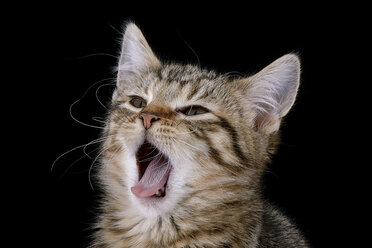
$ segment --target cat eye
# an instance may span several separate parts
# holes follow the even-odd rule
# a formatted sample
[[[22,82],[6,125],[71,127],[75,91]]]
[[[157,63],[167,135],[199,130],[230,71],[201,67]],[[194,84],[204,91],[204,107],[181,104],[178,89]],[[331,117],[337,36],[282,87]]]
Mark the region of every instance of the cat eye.
[[[176,111],[184,114],[185,115],[190,116],[204,114],[209,112],[210,111],[206,108],[199,105],[193,105],[185,107],[176,110]]]
[[[142,98],[138,96],[133,96],[131,100],[129,102],[131,105],[137,108],[142,108],[146,106],[147,104],[146,100],[145,100]]]

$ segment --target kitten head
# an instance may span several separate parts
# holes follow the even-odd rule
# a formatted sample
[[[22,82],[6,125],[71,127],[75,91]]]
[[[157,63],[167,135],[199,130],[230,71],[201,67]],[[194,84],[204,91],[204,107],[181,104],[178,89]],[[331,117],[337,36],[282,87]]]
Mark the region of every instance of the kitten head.
[[[253,76],[234,79],[190,65],[168,64],[163,63],[156,57],[139,29],[131,23],[126,26],[118,68],[117,87],[113,95],[111,110],[107,119],[106,132],[107,138],[103,148],[104,159],[100,178],[109,194],[122,201],[132,211],[137,211],[144,215],[157,215],[182,207],[203,208],[203,199],[211,205],[233,196],[245,199],[259,181],[264,167],[276,143],[274,141],[282,119],[287,114],[294,102],[299,84],[300,66],[298,56],[291,54],[283,56]]]

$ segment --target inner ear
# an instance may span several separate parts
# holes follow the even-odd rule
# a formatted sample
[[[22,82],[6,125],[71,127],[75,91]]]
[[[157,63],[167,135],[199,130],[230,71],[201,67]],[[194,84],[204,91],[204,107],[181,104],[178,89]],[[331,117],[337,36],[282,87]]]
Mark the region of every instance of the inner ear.
[[[245,94],[245,99],[247,100],[254,117],[253,122],[254,127],[257,131],[269,133],[276,131],[279,129],[281,119],[286,115],[294,103],[298,89],[300,77],[300,63],[298,57],[293,54],[288,54],[278,59],[253,76],[246,80]]]
[[[258,112],[255,117],[254,122],[254,129],[257,131],[267,131],[272,132],[278,130],[280,125],[280,119],[279,119],[275,117],[271,114],[266,114],[259,112]]]
[[[125,29],[125,32],[123,38],[121,53],[118,68],[118,87],[123,86],[120,84],[126,84],[130,82],[135,77],[140,75],[145,71],[160,66],[160,62],[154,54],[147,42],[145,38],[139,28],[133,23],[128,23]]]

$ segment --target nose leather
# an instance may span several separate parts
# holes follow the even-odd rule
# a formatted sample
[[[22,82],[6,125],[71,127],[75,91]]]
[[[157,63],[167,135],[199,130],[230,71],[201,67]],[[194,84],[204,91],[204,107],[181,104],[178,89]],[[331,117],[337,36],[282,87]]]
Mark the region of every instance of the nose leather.
[[[147,113],[141,113],[140,116],[141,119],[142,117],[144,127],[146,130],[150,128],[153,122],[154,122],[160,119],[161,118],[153,114]]]

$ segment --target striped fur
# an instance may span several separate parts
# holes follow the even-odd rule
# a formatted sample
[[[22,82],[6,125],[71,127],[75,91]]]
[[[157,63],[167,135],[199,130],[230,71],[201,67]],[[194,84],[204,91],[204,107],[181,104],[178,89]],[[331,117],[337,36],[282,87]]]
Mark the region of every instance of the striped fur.
[[[154,55],[138,28],[133,24],[129,24],[123,40],[123,50],[119,65],[118,86],[114,93],[103,136],[107,137],[102,147],[102,157],[101,166],[97,175],[103,192],[94,240],[91,247],[102,248],[148,247],[201,248],[272,247],[269,234],[272,229],[276,232],[285,231],[288,242],[281,242],[286,245],[277,247],[306,247],[300,235],[287,219],[263,201],[261,195],[261,179],[265,167],[278,144],[278,123],[290,108],[286,102],[293,104],[295,92],[285,102],[277,95],[275,101],[285,103],[281,106],[270,105],[270,109],[264,104],[260,103],[260,108],[255,107],[255,101],[260,97],[249,89],[260,88],[257,84],[264,76],[234,79],[190,65],[169,64],[161,63]],[[165,198],[156,202],[138,198],[131,193],[130,189],[138,180],[138,171],[136,163],[135,153],[146,138],[168,157],[173,166],[168,182],[167,194]],[[186,116],[176,111],[180,108],[192,105],[200,105],[211,111],[202,115]],[[138,115],[144,111],[153,113],[162,118],[146,131]],[[148,102],[144,109],[137,109],[129,104],[132,95],[140,96]],[[296,55],[287,55],[285,62],[298,61]],[[281,93],[286,95],[285,86],[281,86]],[[274,117],[270,116],[273,111],[278,114]],[[265,95],[265,99],[269,99],[270,95]]]

